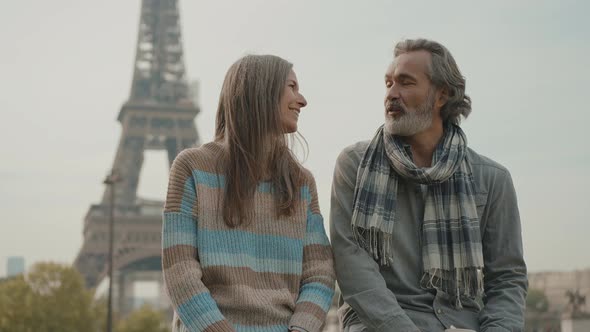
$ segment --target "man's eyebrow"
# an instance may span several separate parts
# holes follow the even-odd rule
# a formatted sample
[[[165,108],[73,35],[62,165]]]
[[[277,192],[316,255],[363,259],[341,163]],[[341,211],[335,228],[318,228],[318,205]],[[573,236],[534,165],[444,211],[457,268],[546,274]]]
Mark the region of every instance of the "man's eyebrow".
[[[414,80],[417,79],[413,76],[409,74],[405,73],[399,73],[401,74],[397,75],[397,79],[409,79]]]
[[[397,75],[385,74],[385,77],[384,75],[385,80],[390,80],[394,79],[401,80],[408,79],[415,80],[417,79],[413,76],[409,74],[405,73],[401,73]]]

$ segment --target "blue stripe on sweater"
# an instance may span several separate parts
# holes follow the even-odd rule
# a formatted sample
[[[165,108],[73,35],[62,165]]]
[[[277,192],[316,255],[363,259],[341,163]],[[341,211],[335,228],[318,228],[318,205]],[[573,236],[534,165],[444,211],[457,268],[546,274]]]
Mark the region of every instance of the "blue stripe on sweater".
[[[225,188],[225,178],[223,175],[219,175],[215,173],[212,173],[199,170],[193,170],[193,176],[198,184],[207,186],[213,188]]]
[[[196,189],[193,177],[189,177],[185,182],[182,195],[181,208],[181,212],[189,214],[189,215],[193,213],[193,209],[196,202]]]
[[[182,320],[190,330],[203,331],[209,326],[224,319],[215,302],[209,293],[200,293],[190,298],[189,300],[177,307],[176,311]]]
[[[306,201],[311,202],[311,195],[309,187],[307,185],[303,185],[305,186],[302,186],[300,191],[301,199]]]
[[[163,218],[162,245],[164,249],[177,245],[188,245],[196,247],[197,243],[197,227],[196,222],[192,216],[181,213],[173,212],[167,212],[163,214]]]
[[[324,227],[323,217],[319,214],[313,213],[309,208],[307,213],[306,236],[305,234],[304,246],[317,244],[322,245],[328,245],[329,243],[325,232]]]
[[[304,284],[301,288],[299,297],[296,303],[307,302],[311,302],[316,304],[322,308],[322,310],[327,311],[330,307],[334,293],[333,289],[327,287],[323,284],[315,282],[311,282],[313,283]]]
[[[256,234],[240,230],[218,230],[200,229],[198,238],[200,249],[202,254],[211,253],[246,254],[259,259],[279,259],[300,261],[302,258],[302,252],[303,240],[282,236],[263,234]]]
[[[309,232],[317,233],[317,232],[321,233],[325,233],[324,228],[324,224],[322,215],[314,213],[312,213],[309,209],[307,216],[307,220],[306,231]]]

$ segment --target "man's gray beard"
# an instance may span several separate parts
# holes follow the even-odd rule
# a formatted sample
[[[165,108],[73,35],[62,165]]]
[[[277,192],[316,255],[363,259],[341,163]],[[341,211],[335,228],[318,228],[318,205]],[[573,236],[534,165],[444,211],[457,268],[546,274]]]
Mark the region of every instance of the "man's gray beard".
[[[432,125],[434,102],[434,94],[429,93],[427,100],[413,111],[404,112],[397,120],[385,114],[385,119],[384,132],[388,134],[402,136],[411,136],[423,131],[430,127]]]

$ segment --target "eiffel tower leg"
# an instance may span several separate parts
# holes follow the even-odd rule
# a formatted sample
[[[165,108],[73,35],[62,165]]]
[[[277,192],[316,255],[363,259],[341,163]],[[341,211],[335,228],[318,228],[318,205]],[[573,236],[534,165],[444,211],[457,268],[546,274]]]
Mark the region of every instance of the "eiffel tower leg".
[[[199,145],[198,139],[198,135],[196,129],[193,131],[189,131],[182,134],[184,135],[178,135],[166,138],[165,147],[168,156],[169,166],[171,166],[174,159],[182,150]]]
[[[182,147],[178,143],[178,139],[175,137],[171,137],[166,140],[165,144],[168,158],[169,166],[171,167],[173,160],[182,149]]]
[[[145,139],[142,137],[128,137],[124,135],[121,139],[115,160],[113,168],[122,180],[115,188],[116,205],[121,206],[129,206],[135,204],[140,173],[143,162],[144,156],[143,157]],[[108,196],[111,190],[107,188],[103,197],[103,205],[108,201]]]

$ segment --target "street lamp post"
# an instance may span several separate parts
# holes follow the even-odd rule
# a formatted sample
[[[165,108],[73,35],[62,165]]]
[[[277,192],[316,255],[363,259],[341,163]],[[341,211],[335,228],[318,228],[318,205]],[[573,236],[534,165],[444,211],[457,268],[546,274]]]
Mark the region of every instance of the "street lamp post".
[[[122,181],[113,169],[110,174],[106,178],[103,183],[108,187],[110,194],[110,201],[109,206],[110,210],[109,225],[109,240],[108,263],[108,273],[109,279],[108,292],[107,315],[107,332],[112,332],[112,296],[113,274],[113,258],[114,236],[114,225],[115,203],[115,183]]]

